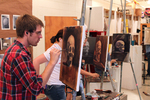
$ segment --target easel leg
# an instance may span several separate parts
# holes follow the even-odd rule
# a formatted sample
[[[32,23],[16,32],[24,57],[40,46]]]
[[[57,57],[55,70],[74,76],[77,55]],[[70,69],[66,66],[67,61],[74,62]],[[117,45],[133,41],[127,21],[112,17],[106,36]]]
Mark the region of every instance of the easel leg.
[[[110,79],[112,86],[114,93],[116,90],[116,89],[112,80],[112,76],[111,78],[109,67],[108,70],[108,71]]]
[[[122,66],[123,62],[121,62],[121,66],[120,77],[120,87],[119,92],[121,92],[122,79]]]
[[[130,62],[133,74],[135,81],[138,92],[140,99],[141,100],[142,100],[141,97],[139,90],[138,85],[135,74],[132,63],[131,64],[131,59],[130,57]]]
[[[104,89],[102,88],[103,86],[103,81],[105,72],[104,70],[102,76],[101,74],[102,78],[101,76],[101,82],[100,89]]]
[[[116,90],[114,84],[111,77],[109,68],[108,67],[108,71],[111,83],[114,93]],[[105,73],[105,72],[104,70],[102,76],[101,80],[101,84],[100,89],[103,89],[103,81]]]

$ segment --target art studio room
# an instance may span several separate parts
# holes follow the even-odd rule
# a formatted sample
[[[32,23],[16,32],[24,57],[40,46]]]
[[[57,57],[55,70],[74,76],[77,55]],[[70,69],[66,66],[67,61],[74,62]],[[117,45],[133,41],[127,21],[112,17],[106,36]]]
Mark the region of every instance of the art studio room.
[[[0,0],[0,79],[0,100],[150,100],[150,0]]]

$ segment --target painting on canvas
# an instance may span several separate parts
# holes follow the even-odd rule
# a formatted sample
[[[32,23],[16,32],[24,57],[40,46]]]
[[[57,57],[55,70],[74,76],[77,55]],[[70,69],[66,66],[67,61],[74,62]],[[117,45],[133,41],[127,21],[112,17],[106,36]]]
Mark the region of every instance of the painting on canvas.
[[[96,67],[102,70],[106,69],[105,68],[106,57],[107,51],[106,53],[107,49],[107,41],[108,37],[106,36],[97,36],[96,39],[95,47],[94,51],[93,62],[95,66]]]
[[[77,91],[79,90],[80,75],[81,65],[82,56],[83,46],[83,42],[85,38],[85,27],[83,26],[73,26],[75,27],[71,26],[73,27],[65,27],[63,31],[63,42],[62,49],[65,51],[62,51],[61,61],[60,76],[60,80],[65,84],[71,88]]]
[[[83,47],[83,54],[82,59],[86,60],[85,61],[85,64],[93,64],[93,58],[95,45],[96,39],[96,37],[89,37],[88,37],[86,42],[85,40],[85,43]]]
[[[129,53],[130,49],[131,35],[129,34],[113,34],[113,38],[112,49],[111,59],[118,59],[116,60],[121,61],[128,62],[129,60]]]

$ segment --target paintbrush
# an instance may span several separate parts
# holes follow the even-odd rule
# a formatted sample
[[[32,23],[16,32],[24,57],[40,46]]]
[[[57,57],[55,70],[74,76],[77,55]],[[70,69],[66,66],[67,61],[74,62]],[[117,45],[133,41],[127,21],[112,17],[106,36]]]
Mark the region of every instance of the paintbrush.
[[[63,49],[59,51],[64,51],[68,49]]]
[[[61,51],[61,52],[66,50],[68,49],[63,49],[59,51]],[[49,52],[49,54],[50,54],[50,53]]]
[[[145,95],[150,96],[150,94],[145,92],[143,92]]]

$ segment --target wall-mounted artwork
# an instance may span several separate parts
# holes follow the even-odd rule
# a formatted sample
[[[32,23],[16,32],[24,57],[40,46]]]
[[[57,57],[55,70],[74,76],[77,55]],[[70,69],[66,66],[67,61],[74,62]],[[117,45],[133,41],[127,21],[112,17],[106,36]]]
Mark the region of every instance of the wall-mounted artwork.
[[[85,27],[81,26],[75,26],[73,27],[65,27],[63,31],[63,42],[62,51],[63,49],[61,59],[60,78],[60,82],[61,81],[68,86],[73,89],[77,91],[79,90],[80,74],[81,66],[82,54],[83,48],[83,44],[85,37]]]
[[[83,48],[83,54],[82,59],[86,60],[85,61],[85,64],[93,64],[93,59],[94,51],[95,47],[96,37],[88,37],[84,47]]]
[[[10,30],[10,16],[6,14],[2,14],[1,17],[1,26],[2,30]]]
[[[20,18],[20,15],[13,15],[13,30],[16,30],[16,21],[19,16]]]
[[[95,47],[94,51],[93,62],[95,66],[96,67],[104,71],[105,67],[106,57],[107,51],[106,53],[107,49],[107,41],[108,37],[106,36],[97,36],[96,39]]]
[[[129,53],[130,49],[131,35],[129,34],[113,34],[113,38],[112,49],[111,59],[118,59],[116,60],[121,61],[128,62],[129,60]]]
[[[145,27],[144,32],[144,45],[150,45],[150,27]]]

